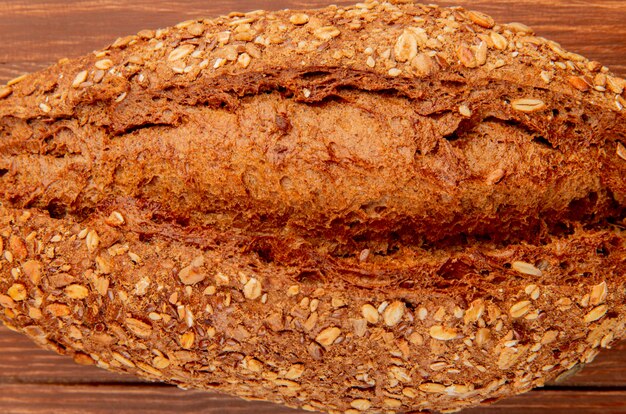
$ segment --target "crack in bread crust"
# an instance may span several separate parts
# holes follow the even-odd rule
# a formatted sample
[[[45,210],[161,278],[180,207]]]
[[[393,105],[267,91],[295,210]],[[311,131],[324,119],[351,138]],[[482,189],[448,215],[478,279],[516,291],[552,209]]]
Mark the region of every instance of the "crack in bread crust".
[[[571,113],[544,122],[538,117],[520,116],[502,100],[486,101],[486,95],[505,94],[504,86],[494,86],[474,96],[450,102],[441,92],[410,99],[389,93],[344,89],[334,92],[333,98],[314,103],[298,101],[275,92],[239,98],[228,108],[209,108],[181,97],[166,110],[179,115],[170,123],[148,118],[162,111],[161,103],[153,108],[138,104],[116,109],[115,116],[127,124],[112,136],[107,126],[84,122],[84,116],[55,122],[14,119],[5,123],[12,133],[0,148],[0,166],[10,167],[1,178],[5,199],[13,200],[15,206],[30,206],[79,215],[121,197],[130,197],[153,206],[156,220],[170,220],[192,226],[209,226],[224,230],[231,227],[262,234],[286,228],[307,239],[313,238],[338,257],[368,248],[381,252],[397,248],[389,244],[448,245],[455,236],[488,237],[495,242],[540,242],[560,228],[570,232],[574,223],[620,222],[624,217],[622,161],[611,153],[616,144],[612,138],[622,126],[609,118],[593,118],[583,133],[595,139],[565,138],[571,128],[563,129]],[[453,110],[461,100],[476,108],[470,118]],[[77,108],[77,114],[93,113],[92,106]]]

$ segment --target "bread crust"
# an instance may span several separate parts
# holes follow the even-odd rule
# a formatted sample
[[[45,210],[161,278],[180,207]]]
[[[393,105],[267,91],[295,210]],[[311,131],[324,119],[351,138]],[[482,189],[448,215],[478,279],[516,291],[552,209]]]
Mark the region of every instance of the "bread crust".
[[[183,22],[176,27],[129,36],[92,55],[66,61],[0,88],[0,320],[45,346],[83,362],[152,379],[327,412],[360,411],[452,410],[526,391],[586,362],[624,333],[626,254],[626,149],[625,82],[600,65],[535,35],[521,24],[498,25],[482,13],[408,3],[367,2],[353,7],[298,11],[237,13],[211,20]]]

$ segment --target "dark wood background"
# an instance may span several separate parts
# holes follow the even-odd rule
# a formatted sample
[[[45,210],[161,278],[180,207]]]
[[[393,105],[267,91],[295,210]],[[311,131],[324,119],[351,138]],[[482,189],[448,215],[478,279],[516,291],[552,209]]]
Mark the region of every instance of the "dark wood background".
[[[120,36],[137,32],[142,29],[165,27],[190,18],[215,16],[232,11],[247,11],[257,9],[307,8],[331,4],[330,0],[203,0],[172,1],[166,0],[82,0],[78,1],[58,0],[0,0],[0,83],[22,74],[43,68],[63,57],[75,57],[99,48]],[[112,374],[95,368],[75,365],[71,360],[39,349],[26,338],[0,326],[0,413],[14,414],[21,413],[210,413],[239,414],[256,413],[292,413],[296,411],[264,403],[250,402],[212,393],[180,390],[171,386],[142,382],[132,377]],[[531,26],[541,35],[561,43],[564,47],[606,64],[621,77],[626,76],[626,0],[542,0],[458,0],[439,2],[446,5],[456,4],[487,12],[501,22],[520,21]],[[585,413],[626,413],[626,341],[600,355],[595,362],[570,379],[488,407],[465,411],[469,414],[490,413]],[[334,4],[350,4],[352,1],[335,1]]]

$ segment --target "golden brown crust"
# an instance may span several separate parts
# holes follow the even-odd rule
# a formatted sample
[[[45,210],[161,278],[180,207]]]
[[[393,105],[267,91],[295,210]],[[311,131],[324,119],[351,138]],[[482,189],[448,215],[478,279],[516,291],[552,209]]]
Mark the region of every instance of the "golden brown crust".
[[[485,27],[484,16],[460,10],[370,3],[360,8],[311,11],[307,23],[291,23],[293,12],[263,13],[182,24],[175,28],[120,39],[106,50],[72,62],[63,63],[10,87],[15,89],[0,108],[4,138],[0,169],[8,171],[1,177],[3,197],[19,205],[64,210],[74,214],[94,208],[117,195],[127,195],[157,204],[161,215],[197,225],[275,230],[288,226],[303,236],[332,240],[329,250],[354,256],[366,246],[353,239],[370,239],[384,246],[392,231],[411,244],[436,243],[460,233],[490,237],[498,241],[537,241],[583,215],[601,219],[619,214],[614,207],[624,205],[624,164],[616,149],[625,138],[624,111],[618,111],[624,83],[601,67],[533,35],[520,24]],[[570,84],[573,74],[597,80],[597,89],[581,90]],[[197,129],[207,118],[214,119],[209,130]],[[267,100],[260,92],[271,93]]]
[[[297,268],[263,263],[256,255],[239,251],[234,241],[217,249],[199,249],[189,242],[185,230],[167,225],[147,242],[135,230],[144,224],[142,213],[128,206],[125,214],[95,215],[79,224],[70,219],[52,219],[40,211],[0,209],[2,237],[6,246],[1,271],[8,276],[0,284],[4,323],[21,330],[44,346],[111,370],[129,372],[151,379],[166,380],[183,386],[221,390],[247,398],[260,398],[295,406],[334,412],[359,407],[400,410],[432,409],[445,410],[472,405],[488,398],[499,398],[539,386],[581,363],[591,362],[600,347],[608,346],[625,331],[624,235],[610,231],[586,232],[579,229],[572,237],[540,247],[522,245],[496,250],[478,246],[424,263],[423,275],[459,275],[458,279],[430,278],[433,286],[414,284],[359,286],[348,280],[321,281]],[[598,246],[605,246],[609,256],[598,256]]]
[[[212,20],[184,22],[173,28],[121,38],[105,50],[13,81],[0,94],[0,320],[56,351],[73,355],[77,361],[191,387],[208,388],[308,409],[335,412],[362,410],[451,410],[529,390],[592,358],[624,332],[625,319],[626,116],[624,110],[624,82],[599,65],[536,36],[523,24],[498,25],[482,13],[405,3],[368,2],[349,8],[237,14]]]

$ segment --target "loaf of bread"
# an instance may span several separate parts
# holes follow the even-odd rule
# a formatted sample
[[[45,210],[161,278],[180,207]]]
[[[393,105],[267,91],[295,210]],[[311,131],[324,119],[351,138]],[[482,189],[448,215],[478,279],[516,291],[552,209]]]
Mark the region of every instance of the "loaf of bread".
[[[121,38],[103,50],[12,81],[0,90],[0,318],[7,327],[25,333],[39,344],[87,364],[155,380],[332,413],[365,411],[454,410],[528,391],[588,362],[626,332],[626,83],[600,64],[565,50],[519,23],[499,25],[484,13],[409,3],[368,1],[352,7],[297,11],[234,13],[216,19],[184,22],[171,28]]]

